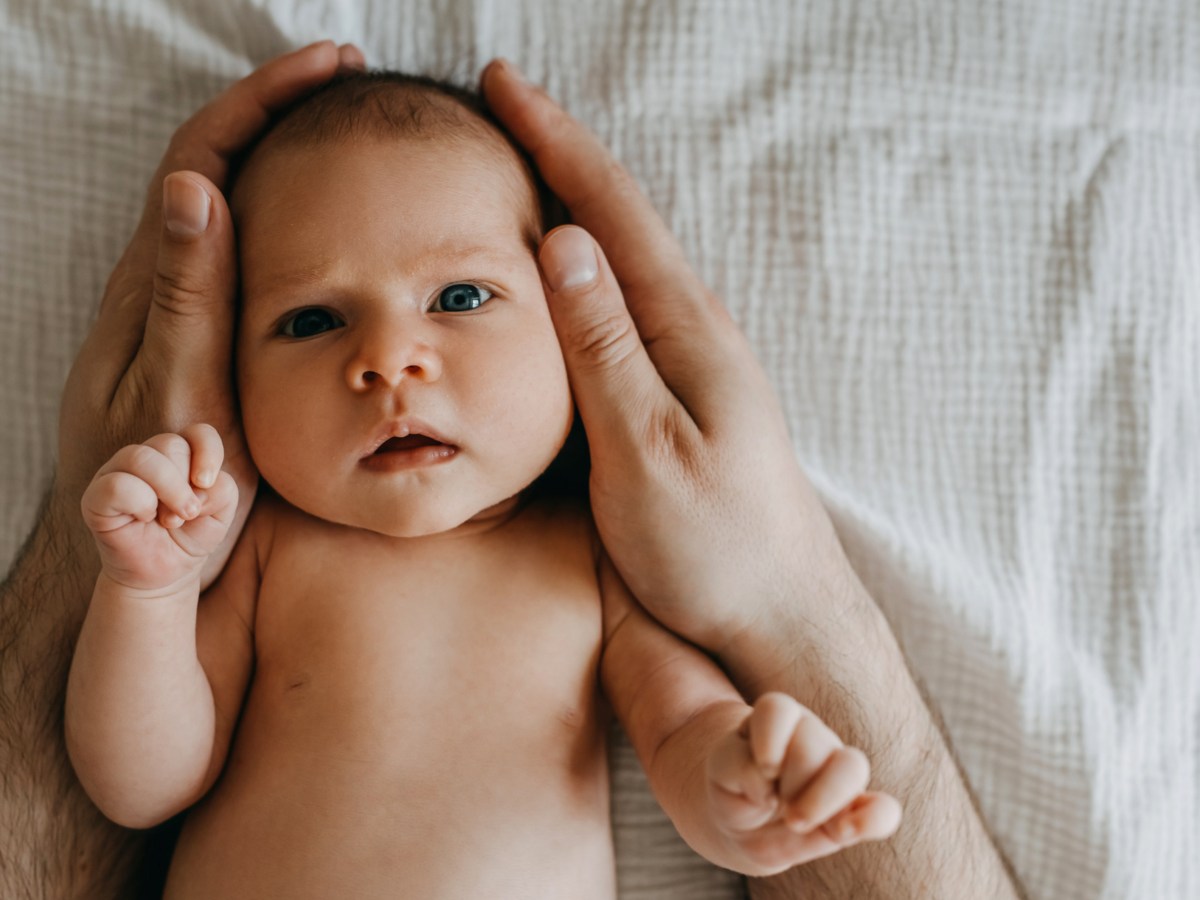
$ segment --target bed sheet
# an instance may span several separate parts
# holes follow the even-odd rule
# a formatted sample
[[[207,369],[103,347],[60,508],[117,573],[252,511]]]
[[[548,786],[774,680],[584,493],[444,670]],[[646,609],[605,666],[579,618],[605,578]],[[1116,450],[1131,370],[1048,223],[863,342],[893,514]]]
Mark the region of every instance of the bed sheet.
[[[597,132],[636,177],[749,338],[779,391],[799,457],[828,505],[849,554],[940,709],[988,824],[1034,897],[1055,900],[1200,897],[1198,743],[1200,739],[1200,453],[1200,15],[1193,2],[1092,0],[939,0],[564,2],[557,0],[376,0],[231,3],[7,0],[0,8],[0,474],[0,572],[12,562],[53,468],[59,392],[109,273],[133,229],[147,182],[175,126],[229,82],[275,54],[326,36],[358,42],[372,62],[470,81],[493,54],[510,57]],[[657,808],[623,734],[613,731],[614,815],[622,899],[741,897],[743,881],[696,858]]]

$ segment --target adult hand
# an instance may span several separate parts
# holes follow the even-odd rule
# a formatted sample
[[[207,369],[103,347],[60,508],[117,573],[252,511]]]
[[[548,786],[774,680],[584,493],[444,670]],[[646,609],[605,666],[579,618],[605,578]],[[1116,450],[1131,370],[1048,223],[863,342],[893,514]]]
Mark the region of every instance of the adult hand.
[[[590,447],[592,511],[606,551],[636,598],[664,625],[714,653],[750,702],[771,689],[794,695],[871,762],[874,785],[904,802],[905,822],[887,843],[865,844],[749,884],[751,897],[1016,897],[1018,889],[976,811],[974,800],[884,618],[853,572],[820,501],[797,463],[779,403],[750,347],[722,307],[692,271],[676,241],[631,178],[590,132],[500,60],[486,68],[481,85],[491,110],[531,155],[551,190],[565,203],[576,224],[557,228],[544,238],[539,254],[549,305]]]
[[[778,620],[783,606],[789,618],[805,614],[805,604],[836,604],[851,596],[849,566],[824,509],[798,465],[780,404],[751,348],[722,305],[693,272],[676,240],[632,179],[595,137],[538,89],[525,84],[510,65],[498,60],[485,69],[482,84],[489,107],[533,158],[547,184],[567,206],[575,224],[557,228],[544,238],[539,254],[552,318],[560,339],[574,396],[588,437],[592,463],[590,490],[593,514],[605,548],[634,595],[663,624],[706,649],[722,654],[749,629]]]
[[[270,114],[332,77],[341,68],[363,68],[365,59],[357,48],[326,40],[276,58],[228,88],[178,128],[149,186],[144,211],[130,244],[109,279],[97,316],[67,379],[61,405],[58,456],[52,503],[61,513],[58,520],[71,531],[75,552],[96,555],[79,512],[80,496],[97,471],[120,447],[197,422],[213,423],[227,448],[224,469],[232,475],[239,489],[238,512],[228,534],[203,569],[202,589],[210,584],[229,556],[253,503],[258,477],[245,445],[235,409],[231,359],[237,260],[231,221],[222,191],[232,158],[266,127]]]

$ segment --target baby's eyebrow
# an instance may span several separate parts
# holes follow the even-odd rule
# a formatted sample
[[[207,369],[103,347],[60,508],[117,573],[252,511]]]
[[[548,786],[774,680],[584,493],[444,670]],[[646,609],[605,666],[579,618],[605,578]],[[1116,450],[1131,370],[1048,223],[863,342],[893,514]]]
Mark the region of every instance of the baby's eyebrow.
[[[504,265],[512,264],[515,260],[516,255],[514,251],[523,247],[506,251],[496,246],[475,246],[461,247],[451,240],[431,248],[423,255],[423,259],[430,268],[447,264],[460,264],[470,261],[485,260]],[[418,270],[425,267],[419,265]]]
[[[493,246],[474,246],[462,247],[457,241],[446,241],[423,252],[420,260],[408,272],[419,276],[426,273],[464,265],[475,262],[488,262],[506,269],[511,268],[528,256],[529,248],[522,244],[509,251]],[[265,278],[266,286],[255,293],[256,298],[268,300],[277,296],[285,296],[299,288],[309,288],[318,287],[326,283],[336,268],[334,260],[320,259],[314,263],[288,270],[286,274]]]

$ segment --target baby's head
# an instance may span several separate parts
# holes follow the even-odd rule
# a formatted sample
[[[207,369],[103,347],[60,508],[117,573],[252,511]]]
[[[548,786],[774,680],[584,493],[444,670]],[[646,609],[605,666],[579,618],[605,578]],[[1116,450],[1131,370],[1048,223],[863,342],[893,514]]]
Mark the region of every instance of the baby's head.
[[[551,321],[535,257],[544,224],[543,200],[532,171],[472,94],[424,78],[376,72],[341,77],[287,111],[241,163],[230,199],[239,247],[242,287],[235,363],[243,426],[250,452],[264,480],[289,503],[319,518],[401,538],[440,533],[502,512],[554,461],[572,428],[573,406],[561,350]],[[373,453],[394,427],[441,441],[427,449],[393,454],[387,448],[422,443],[417,436],[392,441],[383,453]]]

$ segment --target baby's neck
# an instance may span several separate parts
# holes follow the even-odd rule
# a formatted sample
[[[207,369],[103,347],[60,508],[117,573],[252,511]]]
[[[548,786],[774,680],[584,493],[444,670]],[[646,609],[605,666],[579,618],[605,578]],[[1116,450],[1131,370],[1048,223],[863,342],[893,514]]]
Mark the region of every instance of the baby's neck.
[[[396,537],[379,532],[375,532],[380,539],[388,541],[402,541],[409,544],[425,542],[439,542],[476,537],[505,526],[517,517],[535,498],[534,492],[524,490],[506,499],[481,510],[459,525],[445,531],[413,537]],[[260,499],[270,498],[275,502],[291,508],[298,514],[327,521],[303,510],[291,503],[264,480],[259,483],[258,494]],[[362,529],[366,533],[371,533],[370,529]]]

